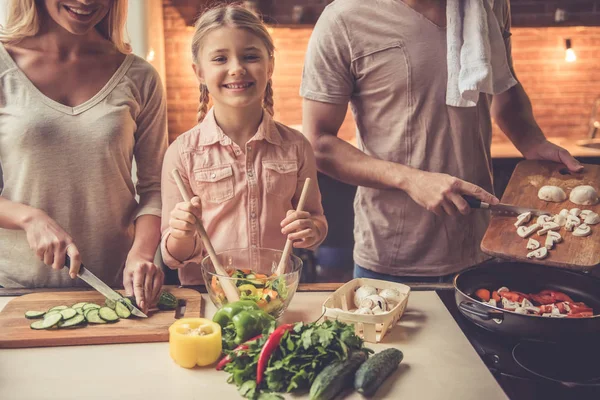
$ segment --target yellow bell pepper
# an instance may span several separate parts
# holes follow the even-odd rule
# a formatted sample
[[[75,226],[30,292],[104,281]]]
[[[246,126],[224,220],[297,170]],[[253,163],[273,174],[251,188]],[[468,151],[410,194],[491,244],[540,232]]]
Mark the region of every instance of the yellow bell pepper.
[[[222,352],[222,342],[221,329],[220,325],[208,319],[202,318],[185,318],[175,321],[169,328],[169,334],[170,354],[172,359],[179,365],[185,368],[192,368],[197,365],[202,366],[210,365],[218,360]]]

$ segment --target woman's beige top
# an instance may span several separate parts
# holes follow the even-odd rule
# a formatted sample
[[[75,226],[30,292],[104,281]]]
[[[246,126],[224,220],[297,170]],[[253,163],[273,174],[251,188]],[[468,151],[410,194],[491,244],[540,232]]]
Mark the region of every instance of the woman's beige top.
[[[446,105],[447,72],[446,58],[447,50],[445,27],[438,26],[399,0],[346,0],[333,2],[324,11],[314,29],[307,50],[301,89],[304,98],[327,103],[350,104],[357,127],[357,142],[360,149],[372,157],[401,164],[425,171],[445,173],[463,179],[492,192],[490,96],[481,95],[476,107],[459,108]],[[412,276],[436,276],[452,273],[483,261],[488,257],[480,251],[480,243],[488,223],[488,212],[476,211],[467,216],[437,216],[418,205],[403,191],[359,187],[355,198],[354,259],[360,266],[381,273]],[[508,59],[510,65],[509,17],[507,1],[494,1],[494,10],[506,40]]]
[[[166,119],[166,104],[160,79],[153,67],[142,59],[130,54],[100,92],[79,106],[69,107],[52,100],[40,92],[17,66],[4,47],[0,43],[0,156],[4,185],[1,195],[6,199],[41,209],[58,222],[73,238],[80,251],[83,263],[94,273],[108,284],[121,283],[116,281],[133,241],[135,218],[147,214],[161,216],[160,184],[161,163],[167,146]],[[6,287],[63,287],[83,284],[80,280],[70,280],[66,269],[55,271],[41,262],[29,247],[24,231],[0,229],[0,285]],[[132,178],[132,158],[136,159],[138,183],[134,186]]]

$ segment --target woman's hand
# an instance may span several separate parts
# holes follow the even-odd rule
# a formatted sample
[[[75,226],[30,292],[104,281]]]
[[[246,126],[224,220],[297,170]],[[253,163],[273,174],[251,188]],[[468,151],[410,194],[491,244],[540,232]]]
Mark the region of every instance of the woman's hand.
[[[149,256],[144,256],[132,251],[128,255],[123,274],[123,282],[127,297],[128,296],[134,295],[137,303],[143,313],[147,313],[148,308],[157,302],[164,280],[164,274],[161,268],[156,266],[153,262],[153,258]]]
[[[181,202],[176,204],[170,215],[169,225],[171,229],[170,233],[172,237],[177,239],[192,238],[196,235],[196,219],[201,220],[202,214],[201,202],[198,196],[194,196],[190,202]]]
[[[320,233],[318,228],[312,219],[310,212],[302,211],[289,210],[285,219],[281,222],[282,230],[281,232],[289,239],[293,241],[293,247],[300,248],[310,248],[318,242],[320,238]]]
[[[69,274],[72,279],[76,278],[80,268],[81,262],[81,257],[78,249],[70,235],[65,232],[61,226],[44,212],[37,209],[23,226],[30,247],[41,261],[56,270],[62,269],[65,265],[65,256],[68,254],[71,260],[70,265]]]
[[[462,197],[462,195],[470,195],[483,201],[490,204],[496,204],[500,201],[494,196],[478,186],[452,176],[446,174],[421,171],[417,170],[409,179],[406,191],[411,198],[418,204],[424,208],[440,216],[445,214],[453,216],[459,213],[465,215],[469,214],[470,208],[466,201]]]

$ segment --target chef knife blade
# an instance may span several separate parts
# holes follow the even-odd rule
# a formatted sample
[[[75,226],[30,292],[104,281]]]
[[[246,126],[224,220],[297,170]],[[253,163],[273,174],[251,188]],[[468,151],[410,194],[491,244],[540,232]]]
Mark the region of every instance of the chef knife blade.
[[[78,276],[84,281],[107,298],[114,301],[119,301],[123,299],[122,296],[107,285],[100,279],[97,277],[81,264]],[[131,310],[132,314],[138,317],[147,318],[147,316],[140,310],[132,304],[131,305],[132,309]],[[65,261],[65,267],[69,268],[71,260],[67,254]]]
[[[546,215],[550,215],[550,212],[541,210],[499,203],[500,204],[492,205],[470,196],[464,195],[462,197],[466,200],[470,207],[476,209],[488,209],[492,211],[507,215],[519,215],[523,213],[530,212],[536,216]]]

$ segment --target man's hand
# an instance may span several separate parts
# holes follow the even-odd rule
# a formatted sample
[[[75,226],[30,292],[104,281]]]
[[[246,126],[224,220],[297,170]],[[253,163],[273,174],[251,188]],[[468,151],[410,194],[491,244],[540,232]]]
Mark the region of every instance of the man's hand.
[[[496,204],[500,201],[494,196],[480,187],[452,176],[445,174],[428,172],[416,170],[408,180],[408,184],[405,190],[410,197],[418,204],[424,208],[440,216],[445,214],[453,216],[459,213],[465,215],[469,214],[470,208],[466,201],[462,197],[462,195],[470,195],[490,204]]]
[[[147,313],[148,308],[157,302],[164,280],[164,274],[161,268],[156,266],[153,262],[153,260],[135,253],[130,252],[128,256],[123,274],[123,283],[127,296],[135,295],[136,302],[141,309],[142,312]]]
[[[564,164],[571,172],[580,172],[584,167],[565,149],[544,139],[528,147],[521,152],[526,159],[535,160],[543,160],[552,161]]]

